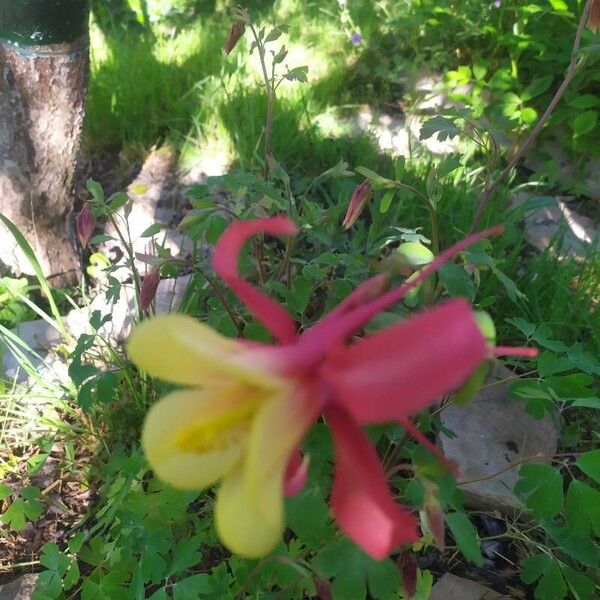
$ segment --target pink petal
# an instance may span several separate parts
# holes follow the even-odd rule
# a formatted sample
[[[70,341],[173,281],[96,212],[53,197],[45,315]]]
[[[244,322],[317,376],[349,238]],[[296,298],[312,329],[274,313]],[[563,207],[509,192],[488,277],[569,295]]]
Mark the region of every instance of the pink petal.
[[[378,423],[403,419],[420,411],[433,403],[444,394],[459,386],[489,353],[488,347],[467,302],[461,299],[454,299],[419,314],[353,345],[340,348],[331,354],[322,367],[322,374],[334,390],[334,400],[345,408],[360,423]]]
[[[326,407],[325,416],[332,431],[335,449],[336,465],[335,475],[331,497],[331,506],[334,517],[344,533],[373,558],[377,560],[385,558],[395,547],[416,541],[418,537],[416,520],[413,515],[395,502],[389,488],[379,459],[367,436],[344,410],[333,404]]]
[[[297,495],[303,488],[307,480],[308,476],[309,456],[303,456],[300,450],[296,449],[289,460],[284,477],[284,496],[291,497]]]
[[[235,222],[229,226],[220,238],[215,247],[213,258],[213,269],[220,277],[246,305],[258,320],[263,323],[278,340],[284,343],[293,341],[296,336],[296,326],[293,320],[284,308],[239,276],[238,271],[239,255],[245,243],[251,236],[261,233],[267,233],[273,235],[294,235],[297,231],[296,227],[288,218],[278,217]]]
[[[335,341],[342,341],[369,322],[374,316],[389,308],[404,298],[409,291],[421,284],[436,271],[455,256],[479,240],[504,232],[503,226],[497,226],[469,236],[455,244],[443,252],[433,261],[423,268],[409,281],[398,287],[351,311],[341,314],[337,319],[327,319],[326,324],[318,329],[314,328],[302,336],[303,343],[310,346],[329,344]],[[318,337],[316,345],[314,337]]]

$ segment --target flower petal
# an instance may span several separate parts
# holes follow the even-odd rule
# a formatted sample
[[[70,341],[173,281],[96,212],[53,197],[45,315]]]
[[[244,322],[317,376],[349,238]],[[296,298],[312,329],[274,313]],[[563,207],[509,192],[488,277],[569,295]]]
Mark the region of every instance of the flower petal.
[[[142,448],[157,476],[175,487],[183,489],[200,489],[211,485],[227,473],[240,462],[246,446],[250,419],[260,400],[258,396],[252,397],[239,386],[217,390],[179,390],[166,396],[152,406],[145,420],[142,435]]]
[[[333,434],[336,462],[335,476],[331,498],[332,513],[343,532],[373,558],[377,560],[385,558],[395,547],[418,540],[416,517],[395,503],[388,486],[379,458],[366,435],[343,409],[332,404],[325,409],[325,415]]]
[[[416,413],[433,403],[444,394],[459,386],[489,353],[487,344],[479,329],[468,304],[463,300],[455,299],[425,311],[353,345],[342,348],[331,354],[322,369],[323,376],[334,389],[334,400],[346,408],[359,423],[376,423],[398,420]]]
[[[282,513],[283,507],[282,500],[285,472],[290,458],[310,426],[316,419],[320,411],[320,405],[317,400],[318,396],[312,389],[299,386],[292,391],[265,404],[258,413],[253,423],[248,442],[244,476],[248,502],[253,503],[255,511],[262,514],[264,520],[278,521],[283,519]],[[276,479],[277,498],[271,497],[272,483]]]
[[[504,231],[503,226],[498,226],[473,234],[458,242],[441,253],[430,263],[421,269],[402,285],[376,297],[372,300],[358,306],[353,310],[344,313],[333,319],[327,319],[324,326],[307,331],[301,338],[302,344],[308,348],[303,352],[306,358],[310,352],[316,353],[324,346],[345,340],[355,332],[366,325],[374,316],[389,308],[401,300],[413,289],[420,285],[442,266],[471,245],[480,240],[494,235],[498,235]]]
[[[309,455],[303,457],[300,450],[296,449],[292,454],[288,462],[284,476],[284,496],[289,497],[297,495],[302,490],[306,483],[308,477]]]
[[[320,406],[315,400],[316,396],[310,389],[298,388],[262,404],[254,419],[248,439],[245,459],[239,468],[226,477],[217,497],[215,512],[218,533],[224,544],[233,552],[252,558],[263,556],[272,550],[280,539],[285,527],[283,497],[285,472],[290,458],[310,425],[318,415]]]
[[[238,271],[238,265],[239,255],[245,242],[252,236],[261,233],[267,233],[273,235],[293,235],[298,231],[293,223],[285,217],[268,218],[243,221],[238,221],[229,226],[221,236],[215,248],[213,258],[213,266],[214,270],[245,304],[258,320],[262,322],[277,339],[284,343],[293,341],[296,336],[296,324],[284,308],[239,276]]]
[[[263,520],[262,514],[255,511],[253,504],[248,504],[245,490],[243,469],[241,465],[229,473],[218,491],[214,510],[217,532],[222,543],[233,553],[249,558],[260,558],[270,553],[280,540],[284,530],[283,511],[279,510],[278,519]],[[270,489],[263,491],[272,497],[281,496],[281,490],[274,479],[270,481]]]
[[[268,375],[264,360],[258,359],[266,354],[251,350],[234,340],[223,337],[204,324],[188,316],[173,314],[156,317],[143,322],[134,331],[128,343],[128,355],[138,367],[156,377],[169,381],[185,385],[222,385],[238,379],[258,386],[271,387],[278,385],[276,378]]]

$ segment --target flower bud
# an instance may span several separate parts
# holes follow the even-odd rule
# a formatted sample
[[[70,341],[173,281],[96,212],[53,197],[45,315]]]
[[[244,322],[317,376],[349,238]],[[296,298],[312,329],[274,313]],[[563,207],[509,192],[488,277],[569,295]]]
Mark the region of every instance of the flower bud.
[[[445,545],[445,523],[443,510],[437,497],[437,486],[431,484],[426,486],[425,502],[423,514],[424,518],[424,526],[432,535],[438,549],[443,552]]]
[[[496,330],[494,322],[489,314],[485,311],[476,311],[474,314],[475,319],[480,329],[482,334],[486,340],[489,346],[493,348],[496,344]]]
[[[372,187],[370,181],[366,180],[356,187],[353,193],[342,225],[345,230],[349,229],[356,221],[362,212],[365,206],[372,199]]]
[[[600,0],[594,0],[591,6],[589,15],[588,24],[589,29],[595,32],[600,31]]]
[[[160,274],[160,267],[154,267],[144,278],[140,292],[140,310],[144,311],[147,310],[155,296],[161,279]]]
[[[223,50],[225,54],[229,55],[235,47],[237,43],[241,38],[245,31],[245,23],[242,21],[235,21],[230,30],[229,35],[223,46]]]
[[[96,224],[96,220],[90,208],[90,205],[86,203],[77,216],[76,221],[76,229],[78,238],[83,247],[86,247],[93,234]]]
[[[331,585],[329,581],[318,578],[315,581],[315,585],[317,596],[319,600],[332,600],[333,596],[331,590]]]
[[[396,562],[401,574],[402,584],[404,593],[404,597],[408,600],[414,596],[416,592],[417,580],[417,564],[413,554],[408,548],[401,553]]]

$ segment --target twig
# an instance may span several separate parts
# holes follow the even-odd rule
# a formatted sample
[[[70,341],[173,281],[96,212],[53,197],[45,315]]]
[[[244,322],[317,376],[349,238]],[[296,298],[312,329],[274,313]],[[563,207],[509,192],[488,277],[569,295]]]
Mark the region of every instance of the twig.
[[[530,148],[567,90],[578,70],[585,60],[585,57],[580,58],[578,54],[584,29],[585,29],[592,3],[596,0],[587,0],[580,19],[573,46],[571,57],[564,80],[536,125],[530,134],[516,152],[506,166],[491,184],[487,185],[484,191],[470,230],[471,233],[477,228],[485,210],[493,194],[499,186]]]

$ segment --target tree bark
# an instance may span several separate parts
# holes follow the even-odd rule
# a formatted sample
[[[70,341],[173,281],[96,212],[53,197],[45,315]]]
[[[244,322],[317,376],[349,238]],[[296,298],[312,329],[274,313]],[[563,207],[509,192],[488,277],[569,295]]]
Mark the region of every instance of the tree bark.
[[[14,223],[32,246],[45,274],[54,286],[77,283],[80,270],[73,220],[73,182],[83,120],[89,63],[88,39],[85,35],[74,41],[37,46],[25,46],[17,41],[0,40],[0,211]],[[7,230],[2,228],[0,232],[0,261],[14,273],[32,274],[31,265]],[[38,40],[42,34],[35,30],[28,39]]]

